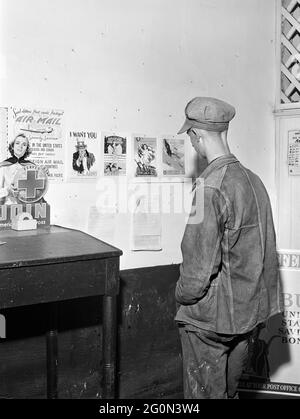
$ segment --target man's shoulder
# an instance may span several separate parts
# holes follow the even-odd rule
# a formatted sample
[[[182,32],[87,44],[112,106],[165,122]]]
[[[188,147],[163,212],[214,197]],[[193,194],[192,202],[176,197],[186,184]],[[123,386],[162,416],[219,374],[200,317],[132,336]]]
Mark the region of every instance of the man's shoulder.
[[[263,182],[259,175],[254,172],[240,163],[239,163],[238,167],[237,167],[231,171],[231,167],[228,173],[229,177],[231,174],[231,179],[229,179],[233,182],[236,180],[238,184],[243,178],[245,182],[249,183],[253,186],[264,186]]]
[[[216,168],[210,173],[205,177],[204,182],[205,187],[209,188],[214,189],[220,190],[222,185],[223,179],[226,172],[227,166],[221,166],[223,167]]]
[[[259,176],[246,167],[242,165],[238,160],[234,164],[230,164],[217,168],[206,177],[204,181],[205,189],[211,189],[215,190],[217,194],[225,195],[225,196],[229,195],[234,194],[237,189],[241,190],[259,186],[263,186],[263,182],[261,180]]]

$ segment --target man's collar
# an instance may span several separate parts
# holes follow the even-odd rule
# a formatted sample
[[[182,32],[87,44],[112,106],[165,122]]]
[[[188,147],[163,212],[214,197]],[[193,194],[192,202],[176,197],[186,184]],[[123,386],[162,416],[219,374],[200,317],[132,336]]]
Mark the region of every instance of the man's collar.
[[[204,170],[201,174],[200,177],[205,179],[206,178],[215,170],[220,168],[228,164],[230,164],[238,162],[238,159],[232,154],[228,154],[219,157],[210,162],[210,163]]]

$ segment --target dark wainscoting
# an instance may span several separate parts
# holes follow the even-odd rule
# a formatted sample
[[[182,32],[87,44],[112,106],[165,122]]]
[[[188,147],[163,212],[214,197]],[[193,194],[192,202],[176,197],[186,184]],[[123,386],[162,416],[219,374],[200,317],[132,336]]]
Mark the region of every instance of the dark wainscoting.
[[[121,283],[119,299],[118,370],[118,398],[144,399],[149,398],[182,398],[182,382],[180,344],[174,319],[175,311],[174,289],[179,273],[179,265],[169,265],[121,271],[120,276]],[[101,326],[101,299],[93,297],[59,303],[59,375],[58,380],[59,398],[101,398],[102,389],[101,378],[98,372],[101,367],[101,345],[102,341]],[[49,305],[36,305],[27,307],[2,311],[6,318],[7,338],[0,340],[0,398],[46,398],[46,346],[44,334]]]

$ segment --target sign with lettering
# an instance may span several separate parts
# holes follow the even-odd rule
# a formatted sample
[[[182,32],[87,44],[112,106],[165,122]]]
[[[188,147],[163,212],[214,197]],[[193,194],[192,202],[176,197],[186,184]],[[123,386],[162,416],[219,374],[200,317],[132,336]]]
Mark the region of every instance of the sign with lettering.
[[[17,171],[13,182],[16,187],[18,192],[17,199],[23,203],[33,203],[41,200],[41,199],[45,194],[47,190],[48,182],[48,178],[44,168],[33,165],[26,165]]]
[[[101,137],[97,131],[89,130],[71,130],[67,139],[67,155],[66,159],[67,171],[67,179],[79,179],[83,181],[92,179],[96,179],[99,174],[100,152],[100,147]]]
[[[24,204],[0,205],[0,230],[11,229],[12,225],[12,221],[21,213],[27,213],[31,214],[33,218],[37,220],[37,228],[41,227],[50,226],[50,207],[48,203],[44,202],[36,202],[34,203]]]
[[[12,183],[14,190],[14,195],[16,203],[8,205],[6,204],[0,205],[0,229],[11,229],[13,221],[23,213],[29,213],[37,222],[37,227],[44,227],[50,225],[50,207],[44,199],[45,193],[47,192],[48,182],[47,174],[44,168],[30,164],[22,166],[17,170]]]
[[[12,128],[14,136],[21,133],[25,134],[29,140],[31,149],[30,160],[38,165],[47,167],[49,180],[63,181],[64,169],[64,155],[65,141],[63,135],[63,123],[64,111],[60,110],[53,110],[29,109],[30,108],[11,108]]]
[[[287,251],[279,255],[282,290],[283,312],[272,317],[257,329],[250,340],[249,353],[250,354],[248,364],[243,375],[240,385],[241,390],[248,390],[282,394],[292,394],[300,397],[300,378],[299,374],[300,368],[300,296],[299,265],[298,254],[294,251],[289,253]]]
[[[278,252],[279,264],[280,268],[285,269],[300,269],[300,251],[299,251],[282,250]]]

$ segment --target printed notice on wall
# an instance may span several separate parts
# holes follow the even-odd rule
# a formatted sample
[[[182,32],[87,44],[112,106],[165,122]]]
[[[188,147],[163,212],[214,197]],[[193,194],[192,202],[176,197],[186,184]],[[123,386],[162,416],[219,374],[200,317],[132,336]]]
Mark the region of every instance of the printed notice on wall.
[[[294,131],[289,131],[288,136],[288,167],[289,175],[300,175],[300,130],[292,130]]]
[[[12,130],[14,136],[21,133],[25,134],[29,140],[31,149],[30,160],[38,165],[47,167],[49,172],[49,180],[62,181],[64,172],[64,144],[62,131],[64,111],[51,109],[47,110],[23,108],[11,108],[12,112]]]
[[[150,196],[146,194],[137,194],[135,197],[135,207],[131,221],[131,232],[130,236],[131,240],[131,250],[138,251],[153,251],[162,250],[161,243],[161,213],[157,210],[160,204],[159,201],[160,199],[159,194],[153,194]]]
[[[98,169],[100,150],[100,145],[101,137],[97,132],[91,131],[80,131],[74,130],[69,132],[68,141],[68,155],[66,160],[67,168],[67,177],[72,179],[78,179],[82,180],[87,179],[95,179],[98,175]]]

